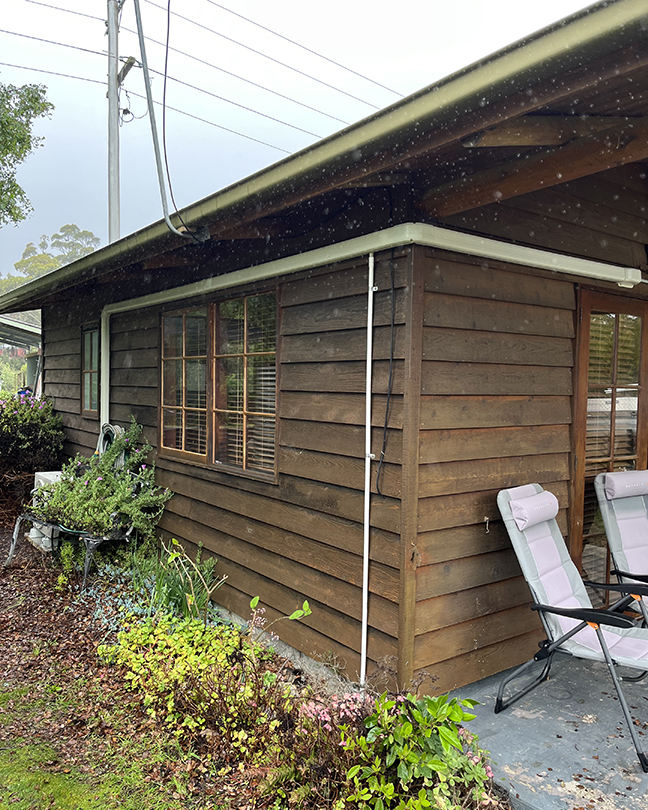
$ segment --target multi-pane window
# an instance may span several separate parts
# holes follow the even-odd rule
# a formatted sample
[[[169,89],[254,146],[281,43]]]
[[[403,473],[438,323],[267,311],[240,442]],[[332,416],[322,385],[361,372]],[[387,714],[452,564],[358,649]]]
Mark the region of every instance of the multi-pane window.
[[[166,316],[163,320],[162,391],[162,443],[164,447],[207,457],[207,380],[208,314],[207,309],[199,309]]]
[[[276,339],[276,296],[274,292],[221,301],[205,308],[169,314],[163,318],[162,395],[162,446],[201,461],[252,472],[273,474],[275,468]]]
[[[98,413],[99,383],[99,330],[97,325],[90,325],[82,328],[82,408],[84,413],[94,415]]]
[[[215,305],[214,400],[214,430],[215,436],[214,459],[217,463],[229,464],[246,470],[273,471],[275,447],[276,353],[276,296],[272,293],[231,300]]]

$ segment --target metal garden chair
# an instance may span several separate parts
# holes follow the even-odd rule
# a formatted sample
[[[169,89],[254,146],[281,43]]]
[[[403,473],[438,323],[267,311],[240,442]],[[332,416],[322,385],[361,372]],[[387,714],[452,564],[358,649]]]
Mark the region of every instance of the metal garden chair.
[[[606,663],[616,690],[629,731],[643,771],[648,772],[648,759],[640,744],[616,668],[620,666],[638,670],[640,674],[624,680],[640,680],[648,669],[648,629],[640,628],[621,612],[633,601],[648,593],[648,586],[639,584],[596,585],[597,588],[617,591],[623,596],[608,609],[593,609],[584,582],[570,557],[556,520],[559,506],[556,497],[536,483],[501,491],[498,496],[498,505],[522,570],[534,600],[530,608],[539,612],[546,635],[533,659],[505,675],[500,685],[494,712],[500,713],[547,679],[555,653],[562,653],[588,660]],[[505,700],[504,694],[508,685],[533,667],[537,661],[542,665],[541,673]]]
[[[610,573],[617,576],[619,582],[648,583],[648,470],[632,471],[598,474],[595,480],[595,489],[608,541],[613,567]],[[645,625],[648,626],[648,608],[645,600],[639,600],[636,607],[641,611]]]

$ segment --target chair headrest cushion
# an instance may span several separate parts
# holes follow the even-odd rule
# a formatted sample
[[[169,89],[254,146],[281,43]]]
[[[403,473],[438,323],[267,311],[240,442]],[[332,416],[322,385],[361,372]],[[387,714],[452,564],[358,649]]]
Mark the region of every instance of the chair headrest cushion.
[[[605,494],[608,500],[644,495],[648,495],[648,471],[643,470],[612,473],[607,473],[605,477]]]
[[[513,518],[519,531],[523,531],[542,522],[550,520],[556,517],[559,509],[558,501],[555,495],[547,491],[543,491],[535,495],[523,499],[511,500],[509,504]]]

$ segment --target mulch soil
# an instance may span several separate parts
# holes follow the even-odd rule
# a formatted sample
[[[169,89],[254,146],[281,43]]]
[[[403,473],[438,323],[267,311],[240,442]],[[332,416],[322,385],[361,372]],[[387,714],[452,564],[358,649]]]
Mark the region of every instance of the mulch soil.
[[[102,665],[96,651],[99,644],[110,642],[115,637],[93,618],[94,604],[77,600],[71,593],[57,594],[55,586],[60,569],[54,567],[51,554],[42,553],[23,540],[10,566],[1,567],[9,551],[12,528],[0,525],[0,689],[5,692],[23,688],[24,694],[0,708],[0,746],[8,747],[18,739],[47,745],[56,753],[45,767],[53,773],[83,772],[91,780],[110,770],[112,757],[121,736],[163,735],[145,712],[137,695],[125,689],[125,682],[117,669]],[[154,782],[174,800],[189,808],[223,805],[235,808],[259,808],[265,805],[258,797],[258,784],[261,774],[251,770],[241,773],[237,771],[214,779],[207,768],[194,760],[177,762],[171,760],[163,764],[151,764],[145,780]],[[78,699],[71,709],[56,708],[52,696],[74,687]],[[173,779],[181,769],[186,788],[186,799],[175,792]]]

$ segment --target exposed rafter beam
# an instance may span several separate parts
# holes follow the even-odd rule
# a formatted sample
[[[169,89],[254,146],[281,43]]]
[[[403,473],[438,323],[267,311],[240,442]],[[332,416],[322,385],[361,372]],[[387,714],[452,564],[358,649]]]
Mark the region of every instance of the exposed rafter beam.
[[[572,180],[632,162],[648,159],[648,122],[641,118],[639,122],[634,121],[571,142],[564,146],[533,153],[519,159],[428,190],[419,200],[418,207],[437,217],[449,216],[543,188],[551,187]]]
[[[640,118],[626,118],[607,116],[588,116],[528,115],[495,126],[464,138],[461,142],[464,147],[469,148],[525,146],[561,145],[580,137],[584,137],[613,127],[634,122],[642,122]]]

